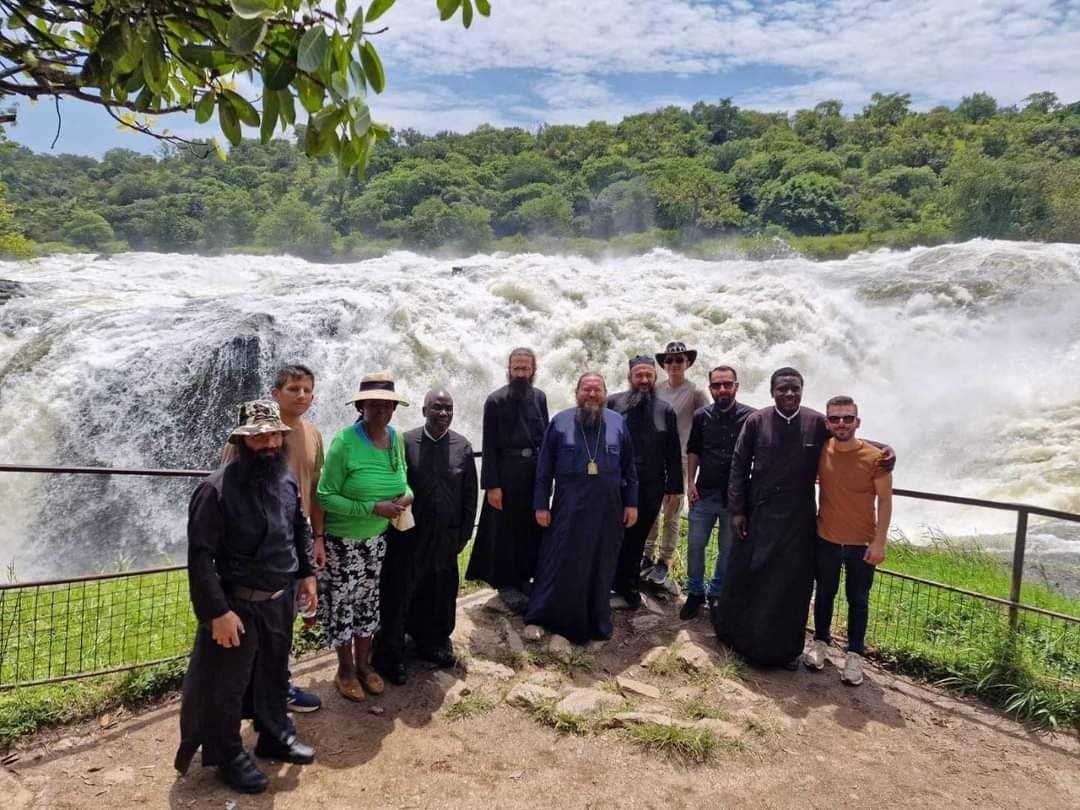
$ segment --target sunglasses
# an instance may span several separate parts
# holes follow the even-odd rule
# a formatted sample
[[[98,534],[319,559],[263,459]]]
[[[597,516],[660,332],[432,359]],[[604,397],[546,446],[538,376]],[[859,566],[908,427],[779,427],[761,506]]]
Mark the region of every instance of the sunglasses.
[[[830,415],[825,418],[830,424],[837,425],[842,423],[846,425],[852,425],[858,417],[854,415]]]
[[[670,364],[681,364],[686,362],[686,356],[676,356],[674,357],[669,357],[665,358],[664,363],[665,365]]]
[[[724,390],[725,389],[734,389],[737,383],[733,381],[723,381],[719,382],[713,382],[709,383],[709,388],[712,389]]]

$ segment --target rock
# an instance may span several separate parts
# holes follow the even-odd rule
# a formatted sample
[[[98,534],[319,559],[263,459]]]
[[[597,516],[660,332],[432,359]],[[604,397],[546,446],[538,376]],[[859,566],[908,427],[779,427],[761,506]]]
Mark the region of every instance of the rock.
[[[385,707],[374,705],[369,707],[368,712],[374,715],[381,715],[385,713]]]
[[[668,706],[662,703],[648,702],[634,707],[634,710],[641,713],[664,714],[668,714],[670,710]]]
[[[515,685],[507,694],[505,700],[509,705],[525,709],[533,709],[545,703],[558,697],[558,693],[552,689],[538,684],[526,682]]]
[[[654,614],[649,613],[638,615],[630,619],[630,624],[635,633],[644,633],[657,627],[661,623],[661,618]]]
[[[650,685],[625,676],[616,676],[616,682],[619,687],[624,693],[628,693],[658,701],[661,697],[661,693],[659,689]]]
[[[507,616],[512,615],[512,610],[503,600],[498,594],[495,594],[482,603],[481,608],[486,612],[498,615],[503,615]]]
[[[595,639],[588,642],[586,646],[586,650],[592,653],[600,652],[605,646],[607,642],[605,640]]]
[[[557,634],[553,634],[548,645],[548,652],[554,659],[563,663],[569,663],[572,656],[572,646],[569,640],[562,636]]]
[[[526,641],[534,642],[539,641],[543,638],[544,634],[543,628],[537,625],[528,625],[524,627],[523,636]]]
[[[521,637],[508,619],[504,618],[501,623],[502,633],[507,647],[512,655],[516,655],[525,652],[525,645]]]
[[[20,810],[29,807],[35,796],[26,788],[20,782],[15,776],[5,769],[0,768],[0,795],[6,795],[4,807],[13,810]]]
[[[465,681],[458,681],[447,690],[444,695],[444,703],[451,704],[457,702],[458,700],[472,692],[471,688]]]
[[[668,648],[661,646],[654,646],[645,653],[640,662],[640,665],[644,667],[648,667],[660,658],[668,653]]]
[[[674,653],[676,658],[687,668],[692,671],[698,672],[705,671],[712,668],[712,660],[709,654],[706,650],[695,643],[688,643],[678,646]]]
[[[528,676],[527,682],[530,683],[552,688],[561,688],[564,681],[563,676],[558,672],[550,670],[540,670]]]
[[[674,642],[676,644],[680,644],[691,643],[693,640],[688,630],[684,629],[680,629],[677,633]]]
[[[660,587],[664,591],[671,595],[674,599],[680,597],[682,593],[681,589],[677,582],[671,577],[669,576]]]
[[[498,680],[509,680],[514,677],[515,671],[511,668],[502,664],[485,660],[480,659],[470,662],[468,669],[468,676],[474,675],[482,677],[489,677]]]
[[[620,595],[617,595],[610,598],[609,605],[612,610],[626,610],[630,609],[629,604],[624,597]]]
[[[475,655],[489,659],[499,659],[505,651],[501,635],[490,628],[475,627],[469,637],[469,649]]]
[[[732,722],[720,719],[707,718],[698,720],[693,723],[693,727],[708,730],[718,736],[727,738],[738,739],[742,734],[742,730],[740,726]]]
[[[616,727],[622,727],[645,724],[655,724],[665,726],[673,726],[677,727],[684,724],[665,714],[652,712],[625,712],[614,715],[609,721],[609,725]]]
[[[622,698],[610,692],[589,688],[573,689],[555,705],[555,710],[559,713],[581,718],[590,716],[604,709],[622,704]]]
[[[642,604],[644,608],[653,613],[660,616],[666,616],[667,613],[659,603],[659,602],[649,598],[642,594]]]
[[[740,702],[749,703],[756,703],[762,701],[762,696],[737,681],[725,678],[719,678],[713,685],[717,690],[721,692],[726,696],[730,697]]]
[[[670,697],[674,700],[679,701],[688,701],[696,699],[700,697],[702,693],[701,688],[690,686],[683,686],[676,689],[670,693]]]

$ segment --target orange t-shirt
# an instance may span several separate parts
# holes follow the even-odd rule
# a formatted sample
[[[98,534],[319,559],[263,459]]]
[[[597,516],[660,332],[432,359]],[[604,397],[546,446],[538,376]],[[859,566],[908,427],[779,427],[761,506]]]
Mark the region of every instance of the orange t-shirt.
[[[836,439],[829,439],[823,449],[819,462],[818,475],[820,487],[820,503],[817,521],[817,532],[822,538],[834,543],[846,545],[868,545],[873,541],[876,527],[876,495],[874,480],[890,473],[876,466],[884,451],[858,439],[858,449],[843,451],[837,449]]]

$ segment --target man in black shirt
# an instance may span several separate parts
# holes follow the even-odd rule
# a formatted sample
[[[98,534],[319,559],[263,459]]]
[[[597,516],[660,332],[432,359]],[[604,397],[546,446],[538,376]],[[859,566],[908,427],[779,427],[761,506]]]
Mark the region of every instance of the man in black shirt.
[[[472,535],[478,496],[478,481],[472,446],[464,436],[450,430],[454,407],[452,396],[444,389],[433,389],[426,394],[423,409],[425,425],[404,433],[408,481],[415,498],[412,508],[416,527],[403,532],[390,528],[381,581],[381,626],[375,638],[373,662],[377,670],[395,684],[404,684],[407,679],[404,657],[406,632],[413,638],[417,656],[446,668],[456,664],[450,638],[455,626],[456,599],[459,585],[457,557]]]
[[[739,385],[735,368],[721,365],[709,373],[709,389],[714,403],[695,411],[687,446],[688,498],[691,504],[688,521],[687,597],[679,616],[685,620],[695,617],[706,597],[705,582],[705,551],[714,525],[718,525],[718,553],[708,592],[710,603],[717,599],[721,591],[731,539],[731,529],[728,511],[727,490],[735,444],[745,419],[754,409],[735,400]]]
[[[633,610],[641,605],[639,586],[639,564],[647,537],[656,520],[663,501],[675,502],[683,492],[682,458],[676,413],[670,404],[655,395],[656,373],[654,359],[649,356],[636,356],[629,361],[628,379],[630,390],[614,394],[608,398],[607,407],[623,416],[628,426],[633,447],[635,466],[639,480],[638,521],[625,531],[612,589],[623,597]]]
[[[283,437],[290,429],[282,420],[277,402],[260,400],[242,404],[239,425],[229,437],[239,450],[236,458],[220,467],[198,486],[189,505],[188,534],[189,589],[198,625],[193,652],[184,681],[180,720],[182,739],[173,764],[182,775],[201,745],[203,766],[217,766],[221,780],[238,791],[254,794],[265,790],[269,782],[243,749],[239,728],[243,717],[253,717],[260,736],[254,750],[257,757],[304,765],[314,761],[314,749],[298,741],[286,713],[288,683],[287,660],[291,648],[294,611],[291,597],[295,580],[299,579],[299,594],[311,609],[317,602],[311,531],[301,507],[299,484],[287,464]]]

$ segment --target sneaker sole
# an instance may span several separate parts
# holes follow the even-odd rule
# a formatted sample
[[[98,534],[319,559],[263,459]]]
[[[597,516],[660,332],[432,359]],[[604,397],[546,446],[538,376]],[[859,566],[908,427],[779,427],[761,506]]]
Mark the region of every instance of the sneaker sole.
[[[860,678],[857,680],[848,679],[842,676],[840,681],[845,685],[853,687],[861,685],[863,682],[864,678]]]
[[[303,706],[292,703],[287,703],[287,711],[298,713],[309,713],[317,711],[321,708],[321,704],[316,706]]]
[[[823,671],[824,667],[824,662],[819,665],[815,665],[804,659],[802,662],[805,668],[811,671],[818,672]]]

